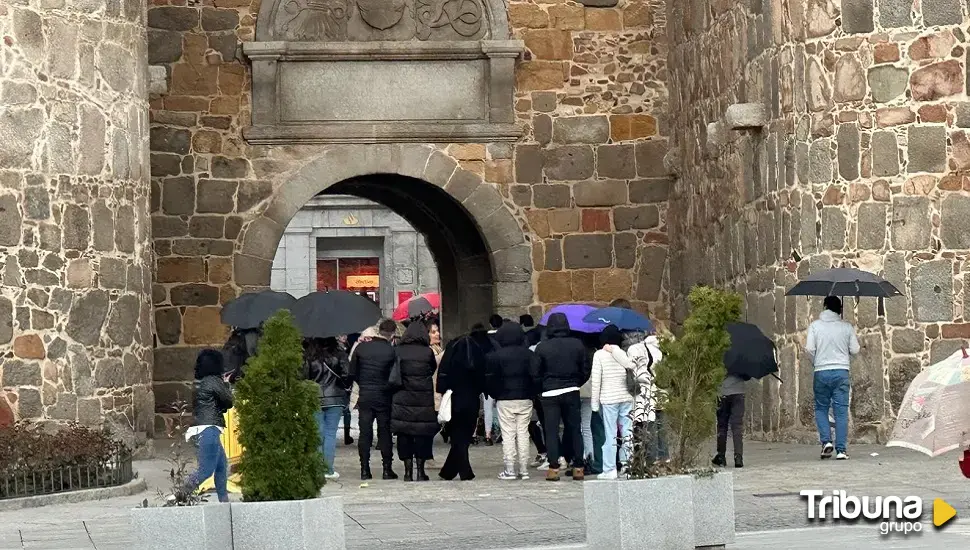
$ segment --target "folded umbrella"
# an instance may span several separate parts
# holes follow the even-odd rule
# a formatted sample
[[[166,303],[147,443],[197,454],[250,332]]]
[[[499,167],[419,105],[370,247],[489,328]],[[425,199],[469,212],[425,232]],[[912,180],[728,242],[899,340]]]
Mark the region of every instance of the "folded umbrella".
[[[305,338],[324,338],[347,334],[359,333],[378,322],[381,317],[380,308],[370,299],[348,291],[336,290],[324,292],[315,292],[298,299],[291,309],[298,327]]]
[[[540,326],[546,326],[549,318],[553,313],[563,313],[567,318],[571,330],[574,331],[588,333],[597,333],[602,332],[606,325],[598,323],[592,323],[584,321],[584,317],[597,308],[584,304],[562,304],[553,307],[542,317],[539,323]]]
[[[606,325],[612,324],[623,331],[639,331],[651,333],[655,330],[650,320],[645,316],[633,310],[624,308],[612,307],[595,309],[584,316],[583,322]]]
[[[223,324],[242,329],[257,328],[266,320],[281,309],[290,309],[297,300],[288,293],[269,290],[259,292],[244,294],[229,302],[223,306],[220,317]]]
[[[428,313],[440,308],[440,296],[436,291],[415,296],[399,304],[395,309],[392,315],[392,319],[396,321],[401,321]]]
[[[923,370],[912,381],[903,399],[894,428],[887,446],[902,447],[917,451],[933,457],[970,446],[970,366],[970,361],[965,350],[960,350],[946,359]]]
[[[789,296],[836,296],[879,297],[886,298],[903,295],[894,285],[872,273],[850,268],[835,268],[814,273],[800,281],[790,290],[785,294]]]
[[[744,379],[759,379],[777,373],[779,370],[775,353],[775,343],[761,332],[757,326],[747,323],[729,323],[726,328],[731,338],[731,346],[725,354],[724,361],[728,374],[733,374]]]

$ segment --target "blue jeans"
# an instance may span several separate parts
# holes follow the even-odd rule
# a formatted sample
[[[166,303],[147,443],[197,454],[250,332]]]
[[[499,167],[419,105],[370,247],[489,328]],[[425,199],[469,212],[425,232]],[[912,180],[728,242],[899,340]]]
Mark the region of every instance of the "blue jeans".
[[[210,477],[214,477],[215,487],[219,502],[229,502],[227,486],[228,474],[228,461],[220,439],[221,431],[215,426],[206,428],[199,436],[197,455],[198,469],[186,479],[184,486],[186,492],[195,491],[201,483]]]
[[[322,409],[316,412],[315,415],[320,436],[321,445],[320,449],[325,459],[327,467],[327,474],[334,474],[334,465],[336,450],[336,440],[338,427],[345,407],[341,406],[330,406]]]
[[[815,415],[820,441],[823,445],[831,442],[831,430],[828,413],[831,406],[834,413],[835,423],[835,449],[843,453],[846,449],[846,443],[848,428],[848,413],[850,389],[850,375],[848,370],[844,369],[815,371],[813,386],[815,401]]]
[[[626,463],[629,459],[629,447],[632,434],[632,420],[630,416],[633,406],[633,402],[614,404],[601,404],[601,410],[606,439],[603,444],[603,472],[610,472],[617,469],[617,434],[618,426],[623,443],[620,452],[620,461]]]

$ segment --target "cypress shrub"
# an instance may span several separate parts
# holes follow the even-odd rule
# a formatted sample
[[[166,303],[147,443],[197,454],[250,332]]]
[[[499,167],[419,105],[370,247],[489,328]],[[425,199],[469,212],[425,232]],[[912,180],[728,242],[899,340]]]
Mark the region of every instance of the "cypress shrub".
[[[318,386],[303,377],[303,358],[302,339],[290,312],[282,310],[265,322],[257,354],[248,361],[245,376],[236,386],[236,405],[239,415],[239,439],[243,449],[240,465],[241,482],[244,501],[271,501],[308,499],[317,497],[325,483],[325,462],[319,450],[320,438],[314,415],[319,409]]]

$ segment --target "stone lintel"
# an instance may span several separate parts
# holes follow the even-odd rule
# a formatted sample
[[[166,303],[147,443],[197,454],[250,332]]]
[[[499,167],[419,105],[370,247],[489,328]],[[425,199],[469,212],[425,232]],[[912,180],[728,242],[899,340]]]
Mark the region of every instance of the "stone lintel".
[[[496,58],[516,58],[526,49],[522,40],[488,40],[475,42],[465,41],[405,42],[384,41],[380,42],[251,42],[243,43],[243,53],[251,59],[278,59],[282,61],[416,61],[466,60]]]
[[[442,142],[459,143],[516,142],[522,135],[522,128],[513,124],[410,122],[361,123],[349,122],[330,122],[321,124],[265,125],[252,126],[243,130],[243,136],[250,144],[273,144],[296,143],[314,144],[351,143],[438,143]]]
[[[725,110],[724,122],[728,129],[733,130],[758,129],[764,127],[767,123],[767,109],[763,104],[753,103],[732,104]]]

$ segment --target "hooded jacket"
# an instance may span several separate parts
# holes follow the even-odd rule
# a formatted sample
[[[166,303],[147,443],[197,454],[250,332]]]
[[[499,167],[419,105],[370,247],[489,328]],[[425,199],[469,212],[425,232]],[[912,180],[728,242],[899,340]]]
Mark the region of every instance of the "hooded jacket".
[[[477,411],[480,406],[479,398],[484,391],[484,378],[486,357],[493,349],[490,336],[484,331],[476,331],[449,342],[442,357],[438,371],[436,392],[443,394],[450,390],[453,391],[452,404],[453,410],[464,410],[473,408]]]
[[[440,431],[435,406],[434,374],[438,364],[430,347],[430,341],[427,330],[422,322],[414,322],[409,325],[395,351],[400,364],[402,386],[396,389],[392,399],[391,422],[392,433],[419,436],[432,436]]]
[[[496,332],[495,338],[501,348],[486,355],[486,393],[495,400],[532,400],[537,393],[531,373],[531,369],[535,356],[525,345],[525,336],[520,325],[514,322],[507,322]]]
[[[548,339],[539,343],[534,352],[536,357],[532,367],[532,375],[534,382],[542,393],[572,387],[580,388],[589,380],[591,372],[591,362],[585,346],[582,341],[570,335],[570,328],[567,317],[561,313],[554,313],[549,318],[546,331]]]
[[[386,408],[390,406],[391,394],[389,390],[388,380],[395,361],[395,351],[391,345],[386,339],[376,336],[373,340],[361,343],[357,346],[350,361],[349,379],[358,384],[359,396],[357,403],[358,408]]]

